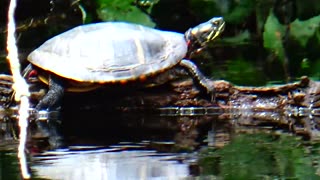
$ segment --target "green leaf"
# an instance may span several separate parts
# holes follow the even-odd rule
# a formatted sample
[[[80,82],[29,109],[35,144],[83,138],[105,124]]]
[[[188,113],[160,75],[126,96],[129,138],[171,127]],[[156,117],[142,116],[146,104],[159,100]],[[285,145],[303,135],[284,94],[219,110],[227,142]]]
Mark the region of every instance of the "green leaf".
[[[270,13],[267,19],[264,27],[263,38],[264,43],[264,47],[270,50],[283,62],[284,58],[284,49],[282,41],[283,36],[285,31],[285,27],[279,23],[278,19],[276,18],[272,12],[271,10]]]
[[[97,2],[98,6],[97,13],[100,19],[104,21],[123,21],[135,23],[145,25],[151,27],[155,27],[155,24],[148,15],[142,12],[138,7],[134,6],[134,0],[98,0]]]
[[[304,58],[301,62],[301,67],[302,69],[306,69],[310,68],[310,63],[308,58]]]
[[[318,30],[319,30],[320,16],[320,15],[314,17],[304,21],[301,21],[297,19],[291,24],[291,29],[290,33],[292,37],[296,39],[300,44],[301,46],[306,47],[307,42],[313,37],[317,29]]]
[[[227,145],[222,148],[203,150],[200,154],[199,165],[202,170],[200,175],[206,175],[206,177],[213,174],[216,179],[319,179],[319,176],[316,174],[317,170],[312,164],[315,160],[318,162],[318,155],[314,145],[310,147],[302,146],[303,142],[301,139],[284,133],[277,135],[269,133],[244,133],[242,134],[236,134]],[[315,152],[315,155],[309,153],[310,149]]]

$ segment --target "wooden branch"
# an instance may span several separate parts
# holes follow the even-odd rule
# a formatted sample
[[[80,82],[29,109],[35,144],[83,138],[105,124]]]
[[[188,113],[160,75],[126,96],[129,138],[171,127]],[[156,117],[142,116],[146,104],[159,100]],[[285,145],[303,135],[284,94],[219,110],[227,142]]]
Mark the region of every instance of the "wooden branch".
[[[267,87],[250,87],[236,86],[229,82],[225,81],[212,81],[212,86],[214,86],[216,91],[215,96],[215,101],[211,102],[209,98],[200,93],[190,79],[177,81],[156,87],[148,88],[136,88],[133,86],[121,86],[102,88],[98,91],[85,93],[66,93],[65,97],[66,105],[70,105],[74,106],[75,102],[80,106],[90,106],[95,107],[101,104],[120,108],[124,111],[131,109],[154,109],[162,107],[216,107],[224,110],[237,109],[247,109],[265,111],[275,110],[282,111],[289,109],[300,108],[313,109],[315,114],[319,112],[316,110],[320,108],[320,82],[313,81],[306,77],[302,77],[300,82],[286,84]],[[1,99],[0,103],[8,103],[10,99],[12,80],[11,76],[7,75],[0,75],[0,93]],[[35,104],[45,94],[47,90],[45,85],[44,85],[36,79],[29,79],[30,89],[32,93],[31,99]]]
[[[208,121],[213,118],[228,122],[235,119],[238,126],[237,130],[248,130],[248,127],[279,126],[283,127],[298,134],[302,134],[311,137],[320,137],[318,126],[318,122],[320,122],[320,82],[310,80],[306,77],[302,77],[299,82],[267,87],[248,87],[236,86],[226,81],[211,81],[213,87],[214,85],[216,92],[216,97],[214,103],[209,100],[209,98],[200,93],[191,80],[185,80],[177,81],[156,87],[139,89],[133,86],[109,86],[93,92],[83,93],[66,93],[63,101],[62,108],[67,112],[82,112],[83,110],[114,111],[120,112],[122,115],[129,114],[150,113],[153,115],[157,114],[161,116],[192,117],[201,116],[201,121]],[[0,75],[0,104],[5,105],[10,104],[12,91],[11,87],[12,83],[12,78],[8,75]],[[30,89],[32,93],[31,100],[34,105],[43,97],[47,90],[47,87],[36,79],[29,79]],[[12,111],[6,115],[14,116]],[[16,106],[12,103],[9,107]]]

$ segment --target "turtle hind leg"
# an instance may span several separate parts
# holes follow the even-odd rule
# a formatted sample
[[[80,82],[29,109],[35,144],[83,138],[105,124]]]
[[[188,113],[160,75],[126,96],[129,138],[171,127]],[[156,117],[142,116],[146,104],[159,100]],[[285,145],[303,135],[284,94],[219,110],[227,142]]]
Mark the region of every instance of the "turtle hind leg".
[[[205,94],[209,95],[210,100],[212,103],[215,99],[215,90],[213,85],[208,78],[203,75],[199,69],[192,61],[183,59],[183,60],[180,61],[179,65],[184,68],[193,79],[194,83],[200,88],[201,92],[205,93]]]
[[[61,100],[64,94],[64,89],[62,81],[57,77],[56,76],[51,74],[50,76],[49,74],[49,89],[46,95],[40,100],[38,104],[35,108],[38,110],[56,110],[60,108],[60,106]]]

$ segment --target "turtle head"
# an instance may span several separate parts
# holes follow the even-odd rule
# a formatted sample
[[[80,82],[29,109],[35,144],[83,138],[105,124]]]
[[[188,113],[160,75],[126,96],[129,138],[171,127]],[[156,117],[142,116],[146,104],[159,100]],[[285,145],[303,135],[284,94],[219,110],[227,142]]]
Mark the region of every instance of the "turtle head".
[[[208,21],[201,24],[193,28],[191,28],[185,33],[185,37],[188,44],[188,54],[189,56],[194,53],[200,52],[208,43],[209,42],[213,40],[220,35],[223,31],[225,26],[225,22],[222,17],[214,17]]]

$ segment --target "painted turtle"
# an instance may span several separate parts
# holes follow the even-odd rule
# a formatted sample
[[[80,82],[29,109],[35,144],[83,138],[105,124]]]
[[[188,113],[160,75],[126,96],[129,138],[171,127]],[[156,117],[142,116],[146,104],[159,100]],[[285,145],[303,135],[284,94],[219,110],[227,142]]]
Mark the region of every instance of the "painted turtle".
[[[206,93],[213,94],[214,88],[191,61],[183,58],[190,56],[193,52],[199,52],[210,41],[214,39],[223,31],[225,24],[222,17],[215,17],[206,22],[188,30],[185,34],[158,30],[140,25],[122,22],[105,22],[93,24],[81,25],[54,37],[47,41],[29,55],[28,58],[32,65],[32,69],[38,69],[40,79],[49,85],[49,91],[38,104],[35,109],[45,109],[56,108],[65,91],[87,91],[95,89],[101,85],[113,83],[125,83],[129,81],[143,81],[151,77],[156,78],[165,72],[176,67],[182,67]],[[26,72],[30,72],[31,65],[27,68]]]

